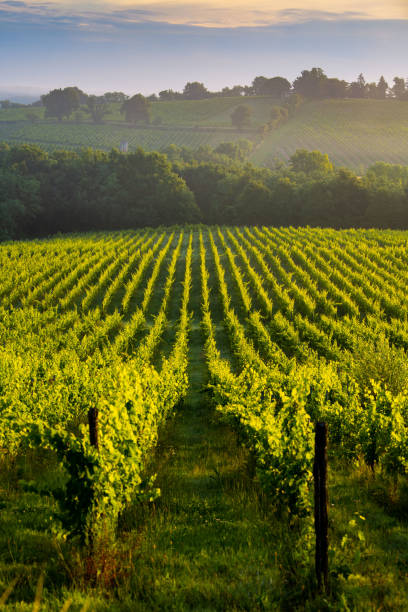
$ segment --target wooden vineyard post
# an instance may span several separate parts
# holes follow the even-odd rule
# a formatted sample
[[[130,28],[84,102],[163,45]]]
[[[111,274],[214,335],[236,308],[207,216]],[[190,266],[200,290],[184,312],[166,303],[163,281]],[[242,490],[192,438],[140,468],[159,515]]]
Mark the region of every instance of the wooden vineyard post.
[[[88,414],[90,441],[91,446],[93,446],[97,449],[99,448],[98,435],[98,409],[94,407],[89,409]]]
[[[88,410],[89,435],[90,439],[90,444],[98,450],[99,449],[98,428],[98,408],[93,407]],[[95,580],[95,569],[93,564],[94,546],[94,534],[91,527],[88,531],[88,540],[90,555],[88,571],[89,578],[93,581]]]
[[[315,454],[313,471],[314,477],[314,509],[315,523],[316,545],[315,564],[317,581],[320,592],[323,586],[326,592],[328,589],[328,502],[327,479],[327,424],[323,422],[317,422],[315,430]]]

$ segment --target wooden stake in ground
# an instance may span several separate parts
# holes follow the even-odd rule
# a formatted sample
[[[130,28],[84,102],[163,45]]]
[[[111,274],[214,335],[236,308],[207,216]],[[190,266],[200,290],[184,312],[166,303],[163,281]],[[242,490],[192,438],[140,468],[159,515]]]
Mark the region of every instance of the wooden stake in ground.
[[[94,446],[97,450],[98,448],[98,412],[97,408],[90,408],[88,412],[89,431],[90,437],[90,442],[91,446]]]
[[[89,433],[90,439],[90,444],[98,450],[99,449],[98,432],[98,409],[94,407],[91,407],[88,412]],[[91,526],[88,530],[88,542],[90,554],[89,561],[89,567],[87,571],[88,577],[90,581],[94,583],[96,578],[95,569],[93,558],[94,554],[94,534]]]
[[[316,542],[316,552],[315,561],[316,573],[319,590],[322,590],[323,585],[326,592],[328,589],[328,508],[327,473],[327,424],[323,422],[316,423],[315,434],[315,455],[313,472],[314,474],[314,501],[315,505],[314,509]]]

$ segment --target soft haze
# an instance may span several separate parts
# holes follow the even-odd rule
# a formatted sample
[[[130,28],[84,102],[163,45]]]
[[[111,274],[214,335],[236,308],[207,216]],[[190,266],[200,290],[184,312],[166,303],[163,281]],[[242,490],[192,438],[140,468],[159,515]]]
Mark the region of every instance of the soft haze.
[[[255,5],[240,1],[162,2],[122,0],[118,2],[39,1],[0,0],[0,52],[1,72],[0,91],[41,93],[51,88],[75,84],[87,91],[97,93],[109,90],[150,93],[169,88],[181,90],[188,79],[202,81],[212,90],[236,84],[249,84],[256,75],[274,76],[279,74],[293,80],[302,69],[320,65],[330,76],[353,80],[361,70],[368,80],[377,80],[382,73],[390,82],[395,75],[407,77],[408,37],[408,2],[404,0],[335,0],[329,4],[322,0],[274,0],[258,0]]]

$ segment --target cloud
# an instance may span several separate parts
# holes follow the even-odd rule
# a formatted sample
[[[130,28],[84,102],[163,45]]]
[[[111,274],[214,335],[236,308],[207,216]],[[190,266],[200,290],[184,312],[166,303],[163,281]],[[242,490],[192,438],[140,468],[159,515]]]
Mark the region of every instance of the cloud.
[[[288,0],[258,0],[255,8],[242,0],[204,0],[200,2],[144,0],[119,0],[115,2],[111,0],[80,2],[76,0],[56,0],[48,2],[33,0],[26,2],[22,0],[0,0],[0,15],[9,21],[15,21],[24,17],[40,24],[43,19],[59,21],[63,18],[74,27],[78,27],[78,23],[86,23],[93,27],[110,24],[117,27],[131,23],[151,22],[212,28],[226,28],[255,27],[279,24],[301,23],[314,20],[326,21],[368,19],[408,19],[408,10],[405,0],[390,0],[384,8],[384,0],[333,0],[331,10],[327,10],[327,0],[293,0],[293,6],[288,6]]]
[[[24,2],[22,2],[18,0],[4,0],[1,4],[12,8],[28,7],[28,5]]]
[[[353,11],[345,11],[341,13],[330,11],[313,10],[307,9],[289,8],[279,11],[277,16],[279,23],[289,22],[292,23],[303,23],[307,21],[316,21],[314,20],[330,21],[360,19],[367,19],[367,14],[363,12]]]
[[[2,81],[4,86],[26,85],[41,89],[43,93],[56,87],[76,85],[91,93],[120,90],[130,94],[140,92],[147,94],[170,88],[181,91],[187,81],[200,80],[213,91],[229,85],[250,83],[256,75],[274,76],[278,74],[292,80],[304,69],[320,65],[328,75],[352,80],[362,71],[368,81],[377,80],[382,73],[390,83],[395,75],[406,76],[406,60],[408,56],[407,21],[383,21],[352,18],[337,20],[326,14],[324,19],[313,19],[316,15],[305,12],[280,16],[281,22],[271,25],[262,8],[255,13],[259,27],[200,27],[183,24],[170,25],[158,11],[152,15],[150,6],[117,7],[109,13],[88,7],[79,14],[49,9],[44,0],[37,12],[21,12],[21,8],[10,10],[0,3],[0,56],[7,59],[2,66]]]

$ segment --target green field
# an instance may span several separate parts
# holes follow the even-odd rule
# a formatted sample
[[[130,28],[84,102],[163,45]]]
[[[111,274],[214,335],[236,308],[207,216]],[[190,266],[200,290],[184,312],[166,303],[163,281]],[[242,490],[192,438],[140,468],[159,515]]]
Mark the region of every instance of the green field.
[[[244,103],[251,108],[252,114],[253,126],[257,127],[269,119],[271,107],[279,102],[269,96],[259,97],[236,97],[216,98],[192,101],[187,100],[156,102],[151,103],[151,117],[152,123],[160,121],[165,125],[225,127],[231,127],[230,115],[237,106]],[[45,109],[40,107],[0,109],[0,122],[27,121],[27,113],[32,113],[40,120],[44,120]],[[110,112],[105,117],[106,123],[124,121],[124,116],[120,112],[121,103],[113,103],[109,105]],[[80,112],[81,121],[89,121],[89,115]]]
[[[244,100],[253,110],[253,124],[248,131],[239,132],[231,127],[230,115],[233,109],[243,101],[239,98],[220,98],[207,100],[152,103],[152,126],[148,128],[136,127],[124,123],[119,104],[110,104],[111,113],[107,115],[103,125],[96,125],[89,122],[89,117],[81,112],[79,120],[59,123],[54,120],[44,120],[44,108],[0,110],[0,140],[12,143],[34,143],[50,151],[60,148],[73,149],[84,147],[90,147],[108,150],[119,146],[122,141],[128,141],[130,152],[139,147],[149,150],[160,150],[171,144],[196,149],[204,144],[215,147],[222,142],[233,141],[244,137],[252,139],[256,136],[254,129],[269,119],[270,109],[276,101],[268,98],[251,98]],[[38,119],[38,123],[33,123],[26,119],[28,111],[34,113]],[[155,125],[158,120],[161,125]]]
[[[81,112],[77,122],[57,122],[43,119],[44,108],[0,110],[0,141],[36,143],[48,150],[59,148],[78,148],[87,146],[109,150],[124,140],[129,141],[130,151],[140,146],[148,150],[159,150],[172,144],[195,149],[204,144],[216,146],[221,142],[236,140],[243,137],[259,142],[256,130],[270,120],[271,108],[280,103],[269,97],[250,97],[246,98],[218,98],[194,101],[157,102],[152,104],[152,126],[148,128],[135,128],[126,124],[120,125],[123,118],[119,111],[120,104],[112,104],[104,125],[89,124],[89,117]],[[357,100],[326,100],[305,103],[294,117],[285,124],[268,134],[252,156],[251,161],[260,165],[271,165],[277,158],[286,159],[300,148],[320,151],[328,154],[335,164],[361,171],[376,161],[408,164],[408,103],[395,100]],[[240,132],[231,128],[230,114],[239,103],[250,106],[252,113],[252,123],[249,130]],[[33,112],[41,120],[34,124],[26,119],[27,112]]]
[[[0,245],[0,607],[11,610],[53,610],[407,610],[408,528],[406,519],[408,456],[408,313],[407,232],[363,230],[334,231],[305,228],[209,228],[195,227],[74,235]],[[323,420],[329,425],[330,594],[318,594],[314,579],[313,486],[314,423]],[[98,428],[87,425],[97,412]]]
[[[0,125],[0,140],[12,143],[33,143],[49,151],[60,149],[79,149],[83,147],[88,147],[106,150],[117,149],[122,141],[128,142],[130,153],[140,147],[148,151],[160,150],[172,144],[196,149],[203,145],[209,145],[215,147],[222,142],[240,140],[244,135],[235,131],[207,131],[179,130],[175,127],[171,129],[162,129],[136,128],[131,126],[109,125],[97,126],[90,124],[58,124],[44,123],[32,124],[10,123]]]
[[[231,113],[238,106],[244,104],[248,106],[251,110],[251,119],[252,127],[255,129],[270,119],[270,115],[271,109],[274,105],[279,104],[279,101],[268,96],[263,97],[244,97],[218,98],[205,100],[191,101],[178,101],[154,103],[152,106],[152,120],[159,118],[166,124],[174,124],[213,127],[231,127]]]
[[[265,140],[255,153],[251,161],[258,164],[271,163],[277,157],[288,158],[298,149],[318,150],[327,154],[336,165],[349,167],[355,170],[361,170],[378,161],[400,164],[408,164],[408,104],[402,101],[392,100],[357,100],[327,100],[319,102],[308,102],[302,106],[295,117],[277,130],[266,136]]]

